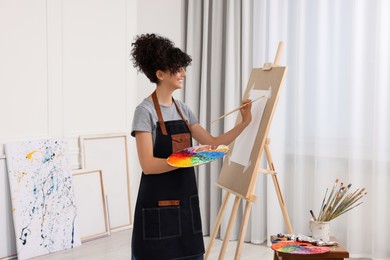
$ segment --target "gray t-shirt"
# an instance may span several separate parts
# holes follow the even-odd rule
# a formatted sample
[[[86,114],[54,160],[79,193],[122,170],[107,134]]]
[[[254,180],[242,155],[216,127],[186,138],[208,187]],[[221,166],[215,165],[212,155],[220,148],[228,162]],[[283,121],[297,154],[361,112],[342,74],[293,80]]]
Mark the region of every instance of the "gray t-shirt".
[[[134,115],[132,126],[131,135],[134,136],[136,131],[143,131],[152,133],[153,139],[153,145],[154,145],[156,133],[156,129],[158,120],[157,113],[154,107],[152,99],[146,98],[136,107]],[[172,105],[168,106],[160,105],[161,112],[164,120],[165,121],[181,120],[182,119],[173,102]],[[188,120],[190,127],[199,121],[187,105],[179,100],[175,99],[185,119]]]

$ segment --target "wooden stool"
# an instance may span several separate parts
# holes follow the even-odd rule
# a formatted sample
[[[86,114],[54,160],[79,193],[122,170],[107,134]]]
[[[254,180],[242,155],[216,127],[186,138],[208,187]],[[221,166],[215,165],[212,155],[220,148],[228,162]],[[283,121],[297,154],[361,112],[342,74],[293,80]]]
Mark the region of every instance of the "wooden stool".
[[[338,246],[330,246],[328,247],[332,250],[330,252],[322,254],[310,255],[304,255],[292,254],[274,251],[274,260],[317,260],[321,259],[332,260],[339,260],[350,257],[349,256],[349,252],[343,247],[339,244]],[[274,235],[270,237],[272,242],[273,241],[278,237]],[[336,237],[331,237],[331,241],[337,241]]]

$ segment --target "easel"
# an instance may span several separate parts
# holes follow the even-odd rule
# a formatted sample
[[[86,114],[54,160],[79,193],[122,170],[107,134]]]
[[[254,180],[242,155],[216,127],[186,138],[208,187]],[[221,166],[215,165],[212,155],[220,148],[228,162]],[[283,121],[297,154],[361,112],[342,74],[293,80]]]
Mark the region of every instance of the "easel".
[[[223,215],[229,200],[230,194],[234,194],[236,196],[234,202],[227,229],[222,247],[220,251],[219,260],[223,260],[225,255],[228,243],[237,213],[239,205],[242,199],[246,200],[246,204],[238,240],[235,256],[235,260],[240,259],[242,247],[249,219],[252,203],[256,202],[256,197],[254,194],[254,190],[256,178],[253,178],[247,194],[247,197],[226,187],[217,183],[217,185],[226,191],[221,207],[217,216],[216,222],[210,236],[209,244],[206,251],[205,258],[207,260],[208,258],[219,228],[222,220]],[[262,173],[271,174],[277,195],[287,229],[289,233],[293,234],[293,229],[291,225],[282,193],[280,188],[271,154],[269,147],[270,139],[268,138],[262,142],[268,164],[269,169],[257,169],[261,158],[261,153],[257,160],[254,168],[257,172],[253,174]],[[278,48],[276,56],[273,64],[265,64],[262,70],[270,70],[278,65],[284,43],[280,42]],[[266,131],[268,131],[268,126]]]

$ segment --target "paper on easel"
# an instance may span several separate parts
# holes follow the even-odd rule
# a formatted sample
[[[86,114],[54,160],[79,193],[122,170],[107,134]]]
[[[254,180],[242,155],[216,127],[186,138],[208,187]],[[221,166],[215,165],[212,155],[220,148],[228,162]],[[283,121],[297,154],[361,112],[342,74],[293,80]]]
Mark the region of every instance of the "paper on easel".
[[[252,89],[249,99],[254,100],[262,96],[266,97],[261,99],[257,102],[252,103],[251,114],[252,112],[252,121],[240,135],[236,139],[234,144],[234,148],[232,152],[230,157],[230,161],[241,165],[245,167],[248,165],[253,147],[262,117],[267,101],[271,94],[271,89],[267,90],[256,90]]]

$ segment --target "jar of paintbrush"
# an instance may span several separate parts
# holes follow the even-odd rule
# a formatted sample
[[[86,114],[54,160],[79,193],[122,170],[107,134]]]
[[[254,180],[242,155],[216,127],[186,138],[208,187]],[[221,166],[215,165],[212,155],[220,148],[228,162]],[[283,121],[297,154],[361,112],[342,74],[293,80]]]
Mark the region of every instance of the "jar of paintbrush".
[[[332,189],[328,197],[327,198],[328,188],[326,190],[318,216],[316,217],[312,210],[309,211],[312,217],[309,223],[309,226],[312,233],[312,237],[327,242],[330,240],[330,221],[338,217],[354,208],[363,203],[361,200],[367,193],[364,188],[358,189],[353,192],[350,189],[352,185],[345,185],[337,179],[336,180]]]

